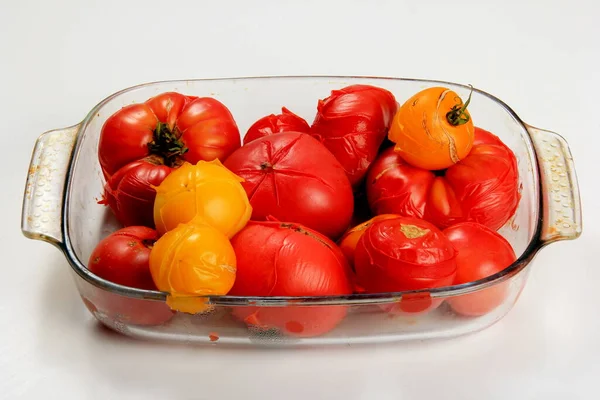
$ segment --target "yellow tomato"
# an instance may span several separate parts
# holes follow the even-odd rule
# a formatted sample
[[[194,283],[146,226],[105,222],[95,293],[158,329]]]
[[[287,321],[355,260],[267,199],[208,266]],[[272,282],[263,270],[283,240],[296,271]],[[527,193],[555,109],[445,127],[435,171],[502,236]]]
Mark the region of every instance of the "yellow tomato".
[[[233,287],[236,275],[236,256],[229,239],[222,233],[209,225],[195,224],[182,224],[161,237],[154,245],[151,251],[149,263],[151,275],[155,284],[160,291],[168,292],[167,304],[175,310],[191,313],[197,313],[209,309],[205,300],[193,296],[224,295]]]
[[[175,170],[156,188],[157,193],[154,205],[154,219],[157,231],[161,234],[173,229],[181,223],[207,224],[217,229],[230,238],[245,226],[253,212],[245,191],[241,184],[243,179],[234,174],[222,165],[217,159],[211,162],[201,161],[194,165],[186,163]]]
[[[390,126],[388,136],[389,140],[395,143],[395,151],[399,153],[405,161],[412,165],[423,169],[438,170],[449,168],[467,156],[472,148],[474,140],[474,125],[467,108],[470,96],[464,104],[457,93],[444,87],[432,87],[419,92],[406,101],[398,110]]]

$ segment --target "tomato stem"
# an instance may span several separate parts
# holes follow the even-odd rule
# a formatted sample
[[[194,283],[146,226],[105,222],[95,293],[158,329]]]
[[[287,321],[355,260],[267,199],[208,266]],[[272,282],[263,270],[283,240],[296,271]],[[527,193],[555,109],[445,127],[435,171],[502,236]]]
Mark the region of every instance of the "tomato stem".
[[[159,121],[153,133],[153,141],[147,144],[151,153],[164,157],[165,165],[170,166],[170,167],[176,164],[178,157],[186,153],[188,149],[180,139],[179,136],[175,130],[171,131],[166,124]]]
[[[470,115],[466,111],[471,99],[473,91],[473,87],[470,85],[471,89],[467,101],[463,104],[461,99],[461,103],[454,105],[450,111],[446,115],[447,119],[450,124],[454,126],[458,126],[466,123],[470,121]]]

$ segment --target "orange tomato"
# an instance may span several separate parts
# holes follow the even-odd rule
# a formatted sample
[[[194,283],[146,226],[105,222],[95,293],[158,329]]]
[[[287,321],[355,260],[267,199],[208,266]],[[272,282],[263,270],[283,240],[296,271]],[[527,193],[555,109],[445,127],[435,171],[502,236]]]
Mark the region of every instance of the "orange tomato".
[[[245,191],[241,184],[243,180],[223,166],[218,159],[210,162],[201,161],[194,165],[186,163],[168,175],[156,189],[157,194],[154,205],[154,219],[157,231],[162,234],[173,229],[182,223],[207,224],[217,229],[230,238],[245,226],[253,212]]]
[[[151,251],[149,263],[151,275],[156,286],[160,291],[168,292],[167,305],[174,310],[190,313],[195,313],[206,311],[209,307],[204,299],[195,296],[224,295],[233,287],[236,275],[236,258],[234,250],[228,238],[218,230],[208,225],[199,224],[181,224],[176,228],[169,231],[157,241]]]
[[[397,215],[393,214],[381,214],[348,230],[342,237],[338,242],[338,246],[339,246],[350,265],[353,266],[354,264],[354,253],[358,242],[366,229],[375,222],[381,220],[397,217]]]
[[[467,108],[470,98],[463,104],[462,99],[452,90],[442,87],[432,87],[419,92],[406,101],[399,109],[395,115],[389,130],[388,138],[395,143],[395,151],[399,153],[405,161],[414,166],[430,170],[440,170],[450,167],[466,157],[469,153],[472,147],[474,139],[474,126]]]

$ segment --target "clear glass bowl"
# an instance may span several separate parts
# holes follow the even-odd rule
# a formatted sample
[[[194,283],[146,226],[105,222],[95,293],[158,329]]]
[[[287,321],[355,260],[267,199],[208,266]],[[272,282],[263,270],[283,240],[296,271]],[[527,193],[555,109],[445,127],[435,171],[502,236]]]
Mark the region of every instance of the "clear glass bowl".
[[[110,96],[93,108],[83,122],[71,127],[47,132],[40,136],[35,146],[28,175],[23,205],[22,230],[27,237],[46,241],[57,246],[63,253],[71,266],[76,285],[86,306],[99,321],[117,331],[133,337],[190,342],[251,345],[308,345],[365,343],[448,337],[469,333],[488,327],[501,318],[513,307],[527,280],[530,262],[542,247],[555,241],[578,238],[582,229],[580,200],[574,165],[567,143],[559,135],[527,125],[504,103],[490,94],[474,88],[470,110],[476,125],[497,134],[516,154],[522,188],[522,198],[515,216],[499,231],[512,245],[518,258],[515,263],[497,274],[476,282],[431,290],[318,298],[209,296],[204,299],[212,308],[203,314],[172,313],[165,303],[166,293],[128,288],[106,281],[88,271],[86,263],[95,245],[119,226],[108,209],[97,204],[104,183],[97,156],[98,141],[102,125],[109,116],[125,105],[143,101],[162,92],[175,91],[190,95],[216,97],[230,109],[242,133],[259,117],[279,112],[284,105],[310,122],[315,116],[317,100],[327,97],[331,90],[352,84],[369,84],[389,89],[400,103],[418,91],[427,87],[443,85],[455,91],[465,99],[471,87],[447,82],[405,79],[358,77],[259,77],[255,78],[217,79],[157,82],[129,88]],[[467,296],[474,298],[483,293],[503,289],[508,293],[501,305],[483,316],[467,317],[455,314],[446,303],[429,312],[417,312],[433,302],[438,303],[450,297]],[[344,321],[326,334],[309,337],[294,329],[294,318],[313,318],[317,326],[328,313],[345,313]],[[281,330],[267,327],[251,329],[237,317],[257,309],[281,319],[289,318],[287,329]]]

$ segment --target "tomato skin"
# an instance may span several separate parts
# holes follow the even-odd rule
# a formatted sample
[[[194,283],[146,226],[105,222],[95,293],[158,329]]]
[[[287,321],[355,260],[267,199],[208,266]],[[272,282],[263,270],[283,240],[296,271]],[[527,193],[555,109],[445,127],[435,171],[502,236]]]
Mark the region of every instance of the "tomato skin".
[[[365,230],[356,247],[355,254],[355,268],[358,284],[368,293],[382,293],[429,289],[451,285],[456,272],[455,251],[452,245],[439,229],[426,221],[414,218],[397,216],[374,222]],[[399,303],[382,305],[382,309],[392,314],[410,314],[425,313],[433,310],[443,303],[443,299],[433,299],[427,292],[403,295]]]
[[[459,96],[453,91],[443,87],[433,87],[422,90],[411,97],[400,107],[395,115],[389,131],[389,139],[395,143],[395,149],[406,162],[415,167],[430,170],[439,170],[448,168],[467,157],[472,147],[474,138],[474,125],[466,107],[461,116],[465,122],[454,125],[446,115],[454,109],[460,109],[463,103]]]
[[[104,198],[119,221],[125,226],[145,226],[154,228],[153,209],[156,192],[154,188],[159,185],[172,170],[169,166],[154,164],[147,159],[143,159],[127,164],[116,172],[106,183],[104,189]]]
[[[456,271],[456,253],[451,243],[438,228],[426,221],[414,218],[397,216],[374,222],[365,230],[356,247],[355,254],[355,269],[359,283],[370,293],[379,293],[426,289],[450,285],[453,281]]]
[[[311,127],[311,134],[325,145],[334,155],[343,167],[352,185],[356,187],[363,179],[370,165],[376,158],[380,147],[386,137],[387,131],[398,105],[392,93],[384,89],[368,85],[351,85],[338,90],[333,90],[328,98],[318,101],[317,114]]]
[[[439,174],[410,165],[396,152],[391,148],[385,149],[371,167],[367,179],[367,194],[370,206],[374,214],[396,214],[426,219],[442,229],[457,223],[467,221],[478,222],[494,230],[498,229],[507,222],[516,210],[520,199],[517,163],[514,154],[495,135],[476,127],[474,145],[468,156],[463,160]]]
[[[320,143],[308,134],[296,132],[284,132],[257,139],[236,150],[225,162],[225,167],[245,180],[242,185],[246,191],[253,209],[252,220],[264,220],[271,215],[278,220],[302,224],[331,238],[338,238],[349,225],[352,216],[354,201],[351,187],[342,167],[332,154]]]
[[[184,160],[194,164],[201,160],[210,161],[216,158],[223,160],[236,148],[240,146],[239,130],[229,110],[217,100],[209,97],[198,98],[174,92],[166,92],[149,99],[145,102],[126,106],[109,117],[103,126],[100,136],[98,153],[101,167],[105,177],[108,178],[128,163],[144,158],[152,154],[165,158],[165,164],[174,163]],[[152,150],[150,145],[155,141],[155,130],[159,122],[166,124],[168,129],[181,143],[181,151],[175,156],[168,155],[163,150]]]
[[[215,99],[207,97],[193,99],[182,111],[177,120],[176,126],[183,132],[181,139],[190,151],[183,154],[183,159],[188,162],[194,164],[201,160],[210,161],[217,159],[223,161],[236,149],[241,145],[239,130],[230,112],[227,107]]]
[[[235,283],[229,294],[235,296],[316,296],[347,295],[352,293],[348,264],[340,250],[331,240],[315,231],[301,225],[271,221],[251,222],[231,240],[237,258],[237,275]],[[234,307],[234,315],[243,320],[249,325],[261,328],[276,328],[292,336],[309,337],[323,334],[334,328],[345,317],[347,307],[339,306],[313,307],[287,306],[283,307]]]
[[[156,197],[154,203],[154,221],[158,231],[161,235],[183,223],[207,224],[217,229],[230,238],[246,225],[252,213],[252,209],[245,191],[241,183],[242,179],[234,174],[226,168],[217,160],[209,162],[201,161],[194,165],[186,163],[169,174],[156,189]]]
[[[517,260],[512,247],[508,241],[497,233],[478,223],[465,222],[454,225],[443,231],[457,251],[456,261],[457,265],[457,272],[453,284],[462,284],[485,278],[503,270]],[[508,295],[508,280],[477,292],[446,299],[448,303],[456,313],[468,316],[479,316],[489,313],[502,304]]]
[[[350,266],[354,267],[354,256],[356,247],[365,230],[375,222],[386,219],[394,218],[398,215],[392,214],[383,214],[374,217],[348,230],[338,241],[339,246]]]
[[[88,264],[88,268],[91,272],[104,279],[117,284],[134,288],[149,290],[156,290],[157,288],[153,282],[149,267],[150,248],[158,238],[157,232],[147,227],[139,226],[130,226],[117,231],[100,241],[91,254]],[[111,318],[123,320],[133,324],[142,325],[159,325],[171,319],[173,314],[164,303],[147,301],[129,298],[108,292],[98,290],[93,303],[96,308],[103,311]]]
[[[153,281],[158,289],[169,293],[167,303],[172,309],[189,313],[205,312],[209,307],[203,299],[189,298],[193,296],[216,295],[226,295],[236,279],[236,257],[233,249],[227,237],[218,230],[208,225],[180,224],[174,229],[166,233],[157,241],[152,249],[149,260],[150,271]]]
[[[243,140],[244,145],[256,139],[277,133],[286,132],[299,132],[306,133],[310,132],[310,126],[305,120],[284,107],[282,107],[282,113],[277,115],[273,114],[263,117],[256,121],[248,130]]]

